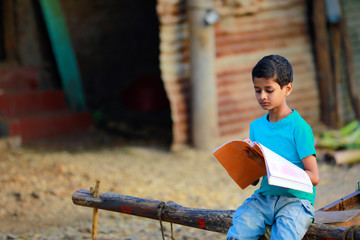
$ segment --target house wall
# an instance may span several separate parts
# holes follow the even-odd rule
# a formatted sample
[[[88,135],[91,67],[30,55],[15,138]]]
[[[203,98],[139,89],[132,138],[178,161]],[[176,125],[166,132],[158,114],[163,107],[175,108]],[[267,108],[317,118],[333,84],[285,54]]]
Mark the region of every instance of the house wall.
[[[354,65],[356,78],[357,82],[357,88],[360,89],[360,13],[360,1],[354,0],[344,0],[340,2],[342,2],[347,26],[347,29],[350,41],[352,45]]]
[[[360,1],[354,0],[343,0],[341,2],[343,7],[344,19],[346,23],[349,40],[351,44],[353,53],[352,58],[353,58],[356,83],[358,97],[360,97],[360,13],[359,15],[360,9]],[[341,100],[341,116],[344,123],[347,123],[351,121],[355,118],[355,115],[348,96],[348,90],[346,84],[342,82]]]
[[[307,25],[306,2],[297,0],[282,1],[274,0],[270,1],[254,1],[247,6],[248,12],[241,6],[234,6],[243,12],[238,15],[236,9],[225,11],[232,6],[219,4],[223,12],[229,12],[216,27],[217,64],[216,64],[219,94],[219,127],[221,136],[233,135],[247,130],[249,124],[252,120],[267,113],[260,108],[255,98],[251,78],[252,67],[265,55],[276,54],[286,57],[293,66],[294,74],[294,90],[288,99],[288,103],[291,108],[297,109],[302,116],[311,124],[315,124],[319,117],[319,106],[313,56]]]
[[[255,99],[251,79],[251,71],[256,62],[266,55],[273,54],[283,55],[292,63],[294,71],[294,91],[288,100],[289,105],[294,108],[312,125],[319,122],[319,102],[311,43],[307,27],[306,0],[292,0],[286,1],[278,0],[240,1],[226,1],[214,0],[214,8],[221,16],[220,22],[215,25],[216,53],[216,70],[218,91],[219,127],[220,139],[246,136],[249,124],[253,119],[265,114]],[[190,97],[191,89],[189,77],[189,40],[185,0],[158,0],[157,10],[160,22],[160,63],[162,76],[170,101],[172,113],[174,140],[174,145],[180,145],[188,142],[191,129],[190,106]]]

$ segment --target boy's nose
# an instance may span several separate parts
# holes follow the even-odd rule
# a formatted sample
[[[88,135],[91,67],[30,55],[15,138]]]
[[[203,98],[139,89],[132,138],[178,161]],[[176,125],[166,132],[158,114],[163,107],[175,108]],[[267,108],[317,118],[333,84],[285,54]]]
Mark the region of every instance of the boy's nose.
[[[266,93],[262,92],[260,96],[261,101],[262,100],[265,100],[266,98]]]

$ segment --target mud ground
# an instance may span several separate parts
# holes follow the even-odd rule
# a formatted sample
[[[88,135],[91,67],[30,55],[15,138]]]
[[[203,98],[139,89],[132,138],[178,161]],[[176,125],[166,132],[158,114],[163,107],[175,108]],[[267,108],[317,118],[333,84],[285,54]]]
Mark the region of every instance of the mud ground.
[[[139,197],[167,201],[171,200],[181,205],[196,208],[223,209],[236,209],[257,187],[250,187],[245,190],[239,189],[216,160],[211,156],[211,152],[197,151],[190,148],[175,152],[171,152],[161,147],[149,144],[136,144],[126,145],[120,141],[111,141],[110,143],[87,146],[78,144],[56,147],[32,146],[10,146],[4,143],[0,147],[0,239],[91,239],[92,209],[73,205],[71,198],[72,194],[79,189],[89,189],[97,178],[101,180],[100,192],[112,192]],[[99,210],[98,239],[126,239],[130,240],[149,239],[162,239],[158,221]],[[360,164],[336,166],[319,161],[319,165],[321,181],[317,189],[316,210],[355,191],[360,177]],[[225,235],[182,226],[174,225],[175,239],[224,239]],[[169,223],[164,223],[166,239],[169,239],[170,227]]]

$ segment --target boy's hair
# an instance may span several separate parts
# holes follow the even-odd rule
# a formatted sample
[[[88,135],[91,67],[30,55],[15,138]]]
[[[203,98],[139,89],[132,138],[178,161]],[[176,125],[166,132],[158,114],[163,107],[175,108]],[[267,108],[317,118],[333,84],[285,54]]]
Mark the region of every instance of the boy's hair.
[[[281,56],[277,55],[270,55],[262,58],[255,66],[252,71],[252,79],[257,78],[263,78],[267,79],[271,78],[275,78],[275,81],[280,85],[281,89],[289,83],[293,82],[293,72],[292,67],[288,60],[285,58]]]

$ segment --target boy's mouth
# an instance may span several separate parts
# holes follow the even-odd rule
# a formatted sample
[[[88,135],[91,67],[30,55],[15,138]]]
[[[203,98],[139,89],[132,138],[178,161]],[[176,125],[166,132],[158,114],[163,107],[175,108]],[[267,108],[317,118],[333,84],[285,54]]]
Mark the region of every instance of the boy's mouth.
[[[260,102],[261,107],[262,106],[267,106],[271,104],[268,102]]]

